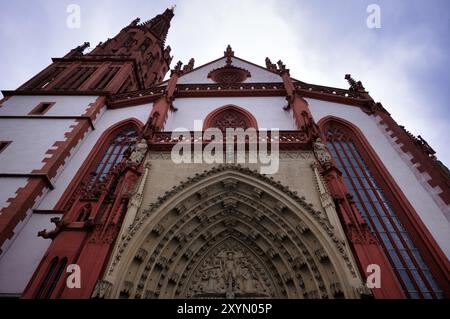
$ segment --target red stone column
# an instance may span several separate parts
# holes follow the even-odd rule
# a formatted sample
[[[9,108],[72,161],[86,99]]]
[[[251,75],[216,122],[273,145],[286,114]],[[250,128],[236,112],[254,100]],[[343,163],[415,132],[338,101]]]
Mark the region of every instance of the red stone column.
[[[319,136],[319,129],[314,121],[308,105],[307,101],[296,92],[295,93],[295,88],[289,73],[289,70],[287,69],[281,64],[282,68],[279,72],[283,80],[285,89],[287,94],[286,100],[287,98],[288,104],[287,109],[292,109],[294,118],[298,129],[305,132],[308,136],[310,140],[313,140]]]
[[[345,233],[359,264],[361,274],[365,280],[367,274],[366,271],[368,265],[373,264],[380,266],[381,274],[381,287],[371,289],[375,298],[386,299],[403,299],[405,296],[396,276],[391,267],[390,263],[385,255],[381,245],[373,235],[354,203],[345,185],[340,171],[333,165],[323,170],[322,174],[325,180],[333,198],[335,199],[336,207],[338,213]]]
[[[171,76],[169,80],[164,93],[159,99],[154,102],[153,107],[148,120],[144,128],[143,133],[146,138],[150,137],[154,131],[159,131],[163,129],[168,116],[169,110],[174,109],[172,104],[174,97],[174,95],[176,88],[177,81],[182,72],[181,69],[181,62],[179,62],[176,67],[172,72]]]
[[[51,299],[60,298],[68,299],[77,298],[85,299],[90,298],[97,281],[103,273],[119,232],[125,214],[127,210],[128,200],[134,187],[138,180],[142,170],[142,164],[138,167],[128,164],[125,159],[115,170],[107,181],[98,198],[88,200],[78,197],[71,209],[64,217],[59,229],[45,233],[54,237],[53,241],[29,283],[22,297],[26,299],[35,298],[38,290],[46,276],[51,262],[55,257],[68,259],[67,265],[72,264],[78,265],[81,270],[81,288],[67,288],[66,281],[70,274],[66,272],[66,267],[50,297]],[[86,205],[90,204],[90,218],[86,221],[77,221],[80,209]]]

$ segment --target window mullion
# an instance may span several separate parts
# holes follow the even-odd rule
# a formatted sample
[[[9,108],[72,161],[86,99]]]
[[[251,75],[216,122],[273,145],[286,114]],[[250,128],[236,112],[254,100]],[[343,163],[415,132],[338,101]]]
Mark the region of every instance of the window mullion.
[[[422,280],[425,284],[429,292],[431,292],[436,298],[436,296],[432,288],[415,258],[411,253],[409,248],[400,231],[397,224],[394,222],[390,213],[386,206],[385,200],[380,197],[376,189],[379,189],[378,185],[375,185],[375,180],[373,176],[369,176],[369,172],[366,171],[366,168],[360,157],[353,148],[352,145],[349,145],[349,149],[352,156],[362,172],[374,195],[376,197],[380,204],[393,229],[394,229],[398,237],[405,249],[404,249],[412,261],[420,276]],[[385,226],[384,220],[380,217],[380,222]],[[416,281],[413,275],[412,277],[415,283]],[[349,140],[349,144],[354,142],[350,141]],[[406,263],[406,268],[409,269]],[[404,259],[402,255],[402,260]],[[419,290],[422,292],[422,289]]]
[[[342,152],[347,158],[350,165],[356,177],[362,188],[361,192],[362,191],[366,196],[369,202],[369,204],[373,209],[386,235],[389,239],[404,269],[408,274],[413,285],[418,293],[423,297],[424,297],[418,285],[414,279],[412,272],[409,269],[405,260],[397,246],[381,216],[379,210],[374,203],[372,198],[368,192],[365,188],[362,178],[355,167],[355,160],[354,156],[350,156],[342,145],[342,141],[338,141],[339,145]],[[386,251],[386,255],[391,261],[395,265],[382,239],[376,226],[375,225],[373,229],[375,234],[382,244]],[[374,225],[374,222],[371,216],[367,212],[366,216]],[[405,291],[409,294],[408,289],[405,282]],[[346,145],[348,146],[348,142],[349,141],[345,140]],[[398,274],[399,278],[404,279]],[[397,270],[397,267],[393,267],[393,268]],[[358,193],[358,192],[355,188],[355,192]]]

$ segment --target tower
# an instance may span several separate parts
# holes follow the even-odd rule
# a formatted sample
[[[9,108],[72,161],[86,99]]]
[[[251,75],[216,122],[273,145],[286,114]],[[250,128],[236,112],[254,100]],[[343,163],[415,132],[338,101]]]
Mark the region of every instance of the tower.
[[[134,20],[114,37],[98,44],[92,51],[86,52],[91,44],[87,42],[71,50],[63,58],[52,58],[52,64],[15,90],[3,92],[5,96],[0,105],[2,113],[2,168],[0,180],[4,204],[1,209],[0,236],[0,251],[2,255],[2,282],[7,283],[1,287],[0,294],[10,296],[21,294],[34,269],[42,258],[50,240],[36,241],[35,248],[25,261],[18,256],[17,245],[30,245],[23,237],[31,235],[34,239],[38,225],[50,220],[57,225],[70,205],[66,204],[60,208],[55,209],[54,204],[40,206],[40,201],[48,191],[54,189],[54,184],[71,160],[76,157],[77,149],[91,133],[104,131],[104,128],[96,126],[100,118],[107,113],[106,99],[110,95],[145,89],[161,82],[168,70],[171,62],[170,49],[165,43],[171,20],[174,15],[173,9],[168,9],[147,21],[141,23],[139,18]],[[64,248],[76,253],[85,233],[85,228],[76,226],[70,234],[77,237],[73,241],[74,246]],[[14,161],[27,158],[32,158],[27,164],[16,166]],[[20,268],[22,274],[12,279],[9,272],[14,270]],[[40,232],[40,238],[53,238],[53,235]],[[127,143],[135,141],[137,137],[128,134]],[[133,130],[138,120],[133,120],[127,128]],[[86,207],[86,221],[90,217]],[[34,148],[34,152],[27,152],[30,148]],[[14,127],[22,127],[18,132]],[[76,189],[80,190],[80,185],[76,184]],[[118,118],[108,120],[114,122]],[[3,146],[8,146],[4,151]]]
[[[83,53],[91,45],[87,42],[73,49],[62,58],[54,58],[52,64],[18,89],[20,91],[59,92],[88,92],[97,93],[101,92],[120,93],[143,89],[162,81],[169,68],[171,60],[170,51],[170,46],[165,47],[165,42],[172,18],[174,14],[172,9],[166,9],[164,13],[158,15],[152,19],[141,23],[139,18],[135,19],[126,27],[121,30],[116,36],[98,44],[91,52]]]

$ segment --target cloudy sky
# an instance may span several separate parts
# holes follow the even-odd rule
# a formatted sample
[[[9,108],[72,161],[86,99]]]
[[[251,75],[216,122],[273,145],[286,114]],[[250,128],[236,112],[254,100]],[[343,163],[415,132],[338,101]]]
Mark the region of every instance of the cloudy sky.
[[[88,40],[92,46],[113,36],[137,16],[145,21],[174,4],[178,5],[167,42],[172,48],[174,63],[179,60],[186,62],[194,56],[197,66],[221,56],[227,44],[231,44],[237,56],[262,65],[267,55],[274,61],[282,59],[295,78],[311,83],[346,88],[345,74],[350,73],[357,79],[361,80],[374,99],[381,102],[399,123],[416,135],[421,134],[437,152],[439,158],[450,167],[449,125],[450,121],[450,77],[448,65],[450,65],[450,1],[446,0],[276,0],[174,0],[170,1],[138,0],[117,1],[109,0],[0,0],[0,89],[14,89],[51,63],[50,57],[61,57],[72,48]],[[67,27],[67,6],[77,3],[81,9],[81,27],[73,30]],[[367,6],[374,3],[381,7],[381,28],[367,28]]]

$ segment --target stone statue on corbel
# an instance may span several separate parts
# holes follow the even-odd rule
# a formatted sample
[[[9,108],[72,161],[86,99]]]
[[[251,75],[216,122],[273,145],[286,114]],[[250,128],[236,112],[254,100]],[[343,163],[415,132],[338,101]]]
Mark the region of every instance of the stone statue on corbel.
[[[320,164],[326,169],[332,166],[332,158],[326,146],[319,137],[313,143],[313,150],[316,157]]]
[[[141,164],[142,160],[143,160],[148,149],[148,145],[146,139],[141,139],[138,143],[133,146],[132,151],[129,157],[130,164],[131,163],[137,165]]]

